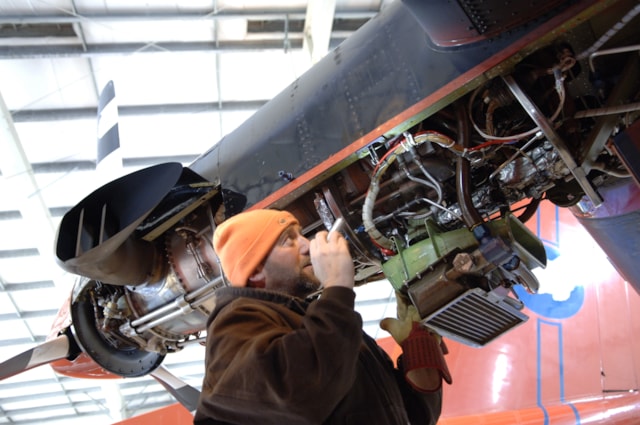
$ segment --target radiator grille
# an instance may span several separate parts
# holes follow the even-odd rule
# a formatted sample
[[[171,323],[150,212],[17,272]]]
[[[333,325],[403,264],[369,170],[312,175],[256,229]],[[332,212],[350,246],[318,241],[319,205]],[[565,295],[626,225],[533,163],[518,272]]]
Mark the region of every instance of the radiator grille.
[[[458,297],[441,309],[426,318],[424,322],[427,326],[434,328],[441,335],[465,344],[477,347],[483,346],[504,333],[527,321],[528,317],[506,302],[492,294],[476,288],[468,291]]]

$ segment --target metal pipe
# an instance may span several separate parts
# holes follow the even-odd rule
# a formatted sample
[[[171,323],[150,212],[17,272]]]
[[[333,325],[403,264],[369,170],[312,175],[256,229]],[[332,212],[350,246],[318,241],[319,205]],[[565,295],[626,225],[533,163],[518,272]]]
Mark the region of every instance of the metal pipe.
[[[592,72],[595,72],[595,67],[593,63],[593,59],[597,57],[602,56],[613,54],[624,53],[635,51],[640,51],[640,45],[633,45],[629,46],[622,47],[603,50],[596,52],[592,53],[589,57],[589,66]]]
[[[483,222],[482,217],[475,208],[473,204],[470,189],[470,163],[468,159],[461,156],[456,159],[456,189],[458,201],[460,205],[463,221],[467,227],[472,228]],[[456,115],[458,126],[458,139],[457,143],[467,149],[470,145],[469,129],[465,106],[461,101],[456,104]]]
[[[636,15],[640,13],[640,4],[638,4],[624,15],[622,19],[619,21],[605,33],[590,47],[586,50],[581,53],[577,56],[577,60],[581,60],[591,55],[595,52],[601,47],[633,19]]]
[[[622,113],[626,113],[636,111],[640,111],[640,102],[633,103],[622,105],[591,109],[577,112],[573,117],[577,119],[583,118],[609,115],[613,115]]]
[[[131,326],[138,332],[142,332],[167,321],[179,315],[184,314],[188,307],[187,313],[194,310],[200,305],[208,299],[215,293],[215,289],[223,282],[222,277],[218,277],[208,283],[204,286],[181,297],[177,298],[172,302],[156,309],[132,321]],[[159,320],[153,320],[160,316]]]

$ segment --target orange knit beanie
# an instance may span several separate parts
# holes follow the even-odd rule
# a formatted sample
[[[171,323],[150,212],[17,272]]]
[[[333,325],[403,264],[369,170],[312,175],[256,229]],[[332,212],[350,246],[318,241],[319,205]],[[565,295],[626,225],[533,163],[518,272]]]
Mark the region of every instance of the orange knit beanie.
[[[246,286],[248,279],[260,264],[268,255],[274,245],[284,230],[292,224],[298,224],[298,220],[290,212],[284,211],[261,209],[240,213],[226,220],[216,228],[213,237],[214,249],[220,260],[223,271],[232,286]]]

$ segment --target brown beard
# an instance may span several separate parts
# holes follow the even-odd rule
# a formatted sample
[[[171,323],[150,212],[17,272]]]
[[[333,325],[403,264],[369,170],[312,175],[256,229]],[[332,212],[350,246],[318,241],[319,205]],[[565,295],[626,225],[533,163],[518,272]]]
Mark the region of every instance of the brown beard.
[[[313,280],[308,279],[306,276],[302,276],[298,282],[295,286],[293,295],[300,298],[305,298],[315,292],[320,288],[320,284],[315,279]]]
[[[304,299],[305,298],[315,292],[320,288],[320,283],[315,276],[303,273],[299,273],[301,274],[293,281],[286,282],[280,281],[271,287],[270,289],[285,293],[289,295]]]
[[[305,298],[315,292],[320,288],[320,284],[318,280],[314,276],[310,276],[303,273],[301,274],[296,282],[289,290],[289,294],[299,298]]]

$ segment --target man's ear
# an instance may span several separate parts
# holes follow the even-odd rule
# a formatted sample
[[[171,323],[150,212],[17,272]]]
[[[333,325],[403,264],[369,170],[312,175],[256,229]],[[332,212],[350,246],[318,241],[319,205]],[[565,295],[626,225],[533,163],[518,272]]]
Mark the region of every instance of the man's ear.
[[[263,271],[263,267],[264,266],[260,265],[253,274],[249,276],[248,281],[248,287],[259,288],[264,288],[265,286],[265,276]]]

